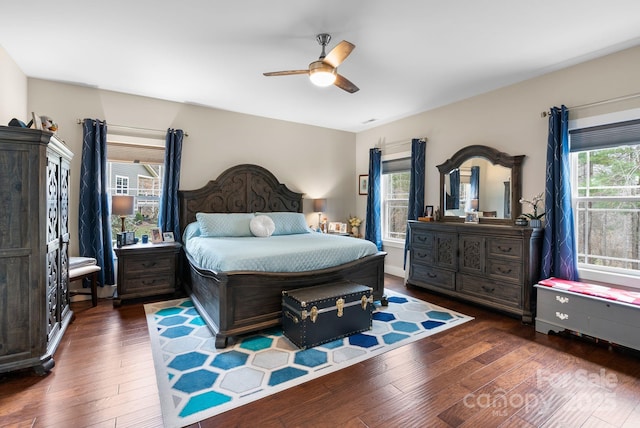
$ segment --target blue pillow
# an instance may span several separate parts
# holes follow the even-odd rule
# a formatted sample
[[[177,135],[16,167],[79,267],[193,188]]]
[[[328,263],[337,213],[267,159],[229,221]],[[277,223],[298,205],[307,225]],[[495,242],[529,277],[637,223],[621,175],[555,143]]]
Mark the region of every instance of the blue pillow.
[[[254,215],[253,213],[196,213],[196,217],[201,232],[201,236],[214,237],[242,237],[253,236],[250,229],[250,222]]]
[[[275,229],[272,235],[288,235],[295,234],[310,233],[304,214],[293,212],[268,212],[264,213],[256,213],[256,215],[264,215],[270,217],[273,221],[275,225]]]

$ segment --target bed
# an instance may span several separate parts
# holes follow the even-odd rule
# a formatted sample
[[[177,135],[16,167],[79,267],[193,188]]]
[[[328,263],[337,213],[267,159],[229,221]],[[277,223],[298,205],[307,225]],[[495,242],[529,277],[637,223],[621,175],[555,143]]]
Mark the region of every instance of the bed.
[[[381,251],[341,264],[318,269],[289,272],[269,272],[254,270],[221,270],[204,268],[201,261],[191,254],[185,244],[183,274],[185,288],[192,300],[194,305],[215,336],[215,347],[224,348],[233,341],[233,337],[278,325],[281,321],[281,305],[282,291],[331,283],[341,280],[348,280],[372,287],[375,300],[384,300],[384,260],[386,253]],[[178,191],[179,200],[181,236],[194,229],[198,213],[302,213],[302,194],[294,192],[279,182],[273,174],[261,166],[249,164],[242,164],[230,168],[198,190]],[[348,237],[325,237],[346,240],[357,239]]]

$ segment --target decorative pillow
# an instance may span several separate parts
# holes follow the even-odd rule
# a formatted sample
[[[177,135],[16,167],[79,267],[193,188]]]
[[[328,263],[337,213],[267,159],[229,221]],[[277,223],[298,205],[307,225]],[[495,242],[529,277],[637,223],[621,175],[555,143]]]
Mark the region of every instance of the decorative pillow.
[[[268,237],[272,235],[275,229],[275,225],[273,220],[269,217],[265,215],[256,215],[250,222],[250,229],[252,234],[257,237]]]
[[[196,217],[201,231],[201,236],[214,237],[248,237],[252,236],[250,228],[250,221],[255,215],[251,213],[196,213]]]
[[[256,215],[264,215],[270,217],[273,221],[275,225],[275,229],[273,233],[274,236],[279,235],[286,235],[295,234],[310,233],[304,214],[293,212],[270,212],[266,213],[256,213]]]

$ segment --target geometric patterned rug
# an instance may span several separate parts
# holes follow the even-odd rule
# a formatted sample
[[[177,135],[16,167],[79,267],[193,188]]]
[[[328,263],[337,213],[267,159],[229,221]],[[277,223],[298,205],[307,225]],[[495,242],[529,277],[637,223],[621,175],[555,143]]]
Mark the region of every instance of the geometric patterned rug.
[[[212,335],[189,298],[148,304],[144,305],[148,325],[164,423],[168,427],[183,427],[354,364],[404,345],[469,321],[474,318],[386,289],[390,304],[385,307],[376,302],[371,330],[301,351],[284,336],[280,327],[270,329],[242,337],[234,344],[224,349],[216,349]]]

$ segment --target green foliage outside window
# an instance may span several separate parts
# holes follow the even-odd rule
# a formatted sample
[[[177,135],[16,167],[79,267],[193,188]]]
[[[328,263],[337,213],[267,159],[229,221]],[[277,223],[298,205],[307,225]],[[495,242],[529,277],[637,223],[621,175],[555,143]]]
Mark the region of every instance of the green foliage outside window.
[[[640,271],[640,145],[633,145],[577,153],[577,194],[576,209],[577,213],[578,261],[587,264],[627,270]]]

